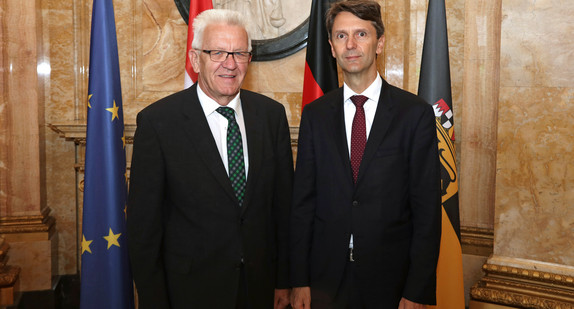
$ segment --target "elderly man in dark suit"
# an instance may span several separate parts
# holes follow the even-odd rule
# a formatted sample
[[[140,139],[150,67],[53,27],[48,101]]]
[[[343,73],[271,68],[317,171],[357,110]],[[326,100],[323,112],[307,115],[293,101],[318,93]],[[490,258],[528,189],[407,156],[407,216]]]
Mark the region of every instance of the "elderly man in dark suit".
[[[131,171],[131,182],[128,203],[128,234],[131,265],[139,297],[139,308],[284,308],[288,303],[288,225],[292,187],[293,164],[287,119],[282,105],[264,96],[245,90],[240,90],[251,58],[251,44],[245,22],[239,13],[226,10],[208,10],[197,16],[194,22],[194,39],[189,56],[195,71],[199,73],[198,82],[191,87],[167,97],[147,107],[138,114]]]
[[[378,75],[376,59],[383,52],[384,38],[380,7],[375,1],[359,1],[336,2],[327,13],[327,26],[332,52],[343,72],[345,83],[343,87],[327,94],[304,108],[301,120],[292,212],[290,248],[291,264],[292,304],[294,308],[424,308],[424,304],[435,304],[436,268],[439,250],[441,221],[439,168],[435,119],[431,106],[414,95],[389,84]]]

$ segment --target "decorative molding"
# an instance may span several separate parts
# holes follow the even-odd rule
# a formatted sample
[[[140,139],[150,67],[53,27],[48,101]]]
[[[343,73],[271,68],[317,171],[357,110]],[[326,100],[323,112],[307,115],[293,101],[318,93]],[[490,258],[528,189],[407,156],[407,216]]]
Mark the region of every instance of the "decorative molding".
[[[491,264],[486,263],[482,268],[485,273],[500,276],[512,277],[515,279],[520,279],[534,281],[538,281],[546,283],[568,286],[574,290],[574,277],[572,276],[557,274],[552,273],[538,270],[524,269],[516,267]]]
[[[486,263],[482,268],[486,275],[470,289],[470,295],[473,300],[525,308],[563,309],[574,308],[574,277],[572,276],[508,266],[497,265]]]
[[[4,239],[4,238],[0,236],[0,269],[3,269],[7,262],[8,258],[7,253],[9,249],[10,248],[8,244]]]
[[[2,288],[14,286],[19,277],[20,269],[21,271],[20,267],[14,266],[3,266],[0,271],[0,288]]]
[[[60,137],[64,138],[68,141],[72,141],[78,145],[85,145],[86,137],[86,125],[85,120],[81,122],[71,122],[55,124],[48,124],[48,127],[54,131],[59,134]],[[134,124],[125,124],[126,144],[133,144],[133,138],[135,133],[136,125]]]
[[[48,127],[57,133],[58,133],[60,137],[64,138],[68,141],[73,141],[77,145],[85,145],[86,135],[86,122],[68,122],[66,123],[48,124]],[[125,128],[126,144],[133,144],[133,140],[136,128],[136,124],[125,124]],[[291,141],[292,146],[296,146],[299,132],[299,127],[289,127],[290,131]]]
[[[18,281],[21,268],[17,266],[6,265],[8,260],[7,254],[10,247],[2,236],[0,236],[0,306],[4,306],[13,304],[14,300],[15,293],[18,289]]]
[[[461,242],[462,250],[464,254],[468,254],[484,256],[488,257],[493,253],[494,239],[494,229],[471,227],[461,226]]]
[[[41,215],[27,216],[20,216],[0,217],[0,234],[6,235],[7,234],[34,233],[43,233],[47,232],[50,234],[54,233],[55,219],[48,214],[52,211],[48,206],[42,210]]]

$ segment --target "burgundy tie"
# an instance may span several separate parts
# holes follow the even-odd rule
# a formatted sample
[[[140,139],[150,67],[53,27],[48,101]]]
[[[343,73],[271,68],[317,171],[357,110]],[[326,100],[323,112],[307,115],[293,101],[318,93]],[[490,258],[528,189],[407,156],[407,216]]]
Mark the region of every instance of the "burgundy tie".
[[[365,114],[363,106],[368,98],[362,95],[355,95],[350,98],[353,103],[356,107],[356,110],[352,125],[351,142],[351,162],[354,182],[356,183],[360,166],[366,143],[367,138],[366,135],[366,129]]]

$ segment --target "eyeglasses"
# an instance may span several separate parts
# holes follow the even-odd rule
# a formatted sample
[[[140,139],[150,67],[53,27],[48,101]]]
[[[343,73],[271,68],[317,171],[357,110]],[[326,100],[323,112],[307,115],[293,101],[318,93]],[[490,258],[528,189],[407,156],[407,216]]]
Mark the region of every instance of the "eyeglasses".
[[[222,62],[226,61],[229,55],[232,55],[233,59],[238,63],[244,63],[249,62],[249,61],[251,57],[251,52],[231,52],[219,50],[203,50],[201,51],[210,55],[210,59],[215,62]]]

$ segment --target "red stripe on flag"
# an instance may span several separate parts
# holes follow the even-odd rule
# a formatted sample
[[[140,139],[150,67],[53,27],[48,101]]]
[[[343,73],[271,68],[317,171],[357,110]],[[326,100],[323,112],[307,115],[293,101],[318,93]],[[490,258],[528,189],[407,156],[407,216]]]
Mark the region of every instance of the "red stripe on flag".
[[[304,81],[303,90],[302,105],[302,109],[307,104],[322,96],[324,94],[321,88],[316,81],[310,68],[307,62],[305,62]]]
[[[326,27],[325,26],[325,14],[330,4],[338,0],[313,0],[310,13],[306,57],[302,98],[302,107],[320,97],[324,94],[339,87],[337,67],[335,60],[332,56]]]
[[[206,10],[213,8],[212,0],[190,0],[189,16],[188,21],[188,35],[187,40],[186,59],[185,66],[186,74],[185,78],[184,87],[187,88],[193,84],[197,79],[198,75],[193,70],[190,60],[189,56],[189,52],[192,48],[193,34],[193,21],[197,15]]]

